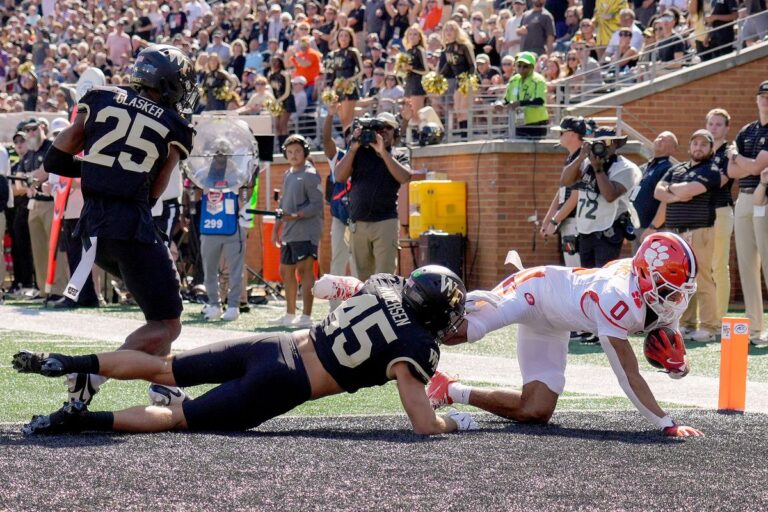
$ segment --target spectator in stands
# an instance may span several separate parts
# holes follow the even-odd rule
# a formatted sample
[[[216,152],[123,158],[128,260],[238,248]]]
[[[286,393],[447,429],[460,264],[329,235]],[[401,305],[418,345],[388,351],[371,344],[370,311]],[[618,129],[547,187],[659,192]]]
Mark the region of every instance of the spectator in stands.
[[[494,76],[500,75],[499,69],[491,66],[489,57],[485,54],[481,54],[476,57],[477,72],[480,78],[481,86],[487,86],[491,85]]]
[[[579,61],[575,76],[570,82],[571,86],[569,97],[576,95],[579,102],[594,96],[604,83],[599,64],[591,55],[591,50],[589,46],[582,41],[572,43],[572,49],[574,50]]]
[[[110,26],[114,26],[114,31],[109,34],[106,41],[106,45],[109,57],[116,67],[121,69],[129,63],[133,53],[133,48],[131,38],[124,31],[126,23],[126,19],[122,18],[116,23],[110,21]]]
[[[593,58],[599,60],[595,48],[597,47],[597,43],[594,24],[592,20],[588,18],[582,18],[579,25],[579,30],[572,39],[572,44],[578,42],[585,42],[591,49]]]
[[[385,46],[393,39],[400,42],[404,36],[405,32],[410,25],[415,22],[416,15],[416,11],[411,9],[411,5],[408,0],[385,0],[382,16],[384,23],[383,29],[380,35],[381,44]]]
[[[728,177],[727,170],[728,166],[727,149],[729,144],[727,140],[730,121],[730,114],[724,109],[717,108],[710,111],[705,118],[706,128],[714,137],[714,150],[713,163],[721,174],[721,185],[715,196],[715,209],[716,215],[714,227],[713,270],[713,277],[717,292],[717,305],[718,317],[722,318],[727,313],[730,297],[731,287],[729,266],[731,241],[734,225],[733,200],[731,192],[734,180]]]
[[[767,2],[764,0],[748,0],[745,2],[746,8],[746,14],[748,18],[744,23],[742,30],[742,37],[746,46],[750,46],[764,39],[768,34],[768,17]]]
[[[231,45],[231,57],[228,64],[226,66],[227,71],[238,79],[238,81],[242,81],[243,74],[245,67],[245,53],[246,49],[245,42],[239,39],[235,39]]]
[[[404,95],[403,87],[399,83],[398,78],[393,74],[386,74],[384,82],[384,87],[380,89],[377,95],[377,113],[386,112],[396,113],[399,109],[399,104]]]
[[[443,0],[425,0],[423,3],[424,5],[418,17],[418,24],[421,30],[426,33],[429,33],[437,30],[443,16],[444,4]]]
[[[578,7],[572,6],[567,9],[565,15],[565,30],[555,41],[555,50],[563,53],[567,52],[570,47],[570,44],[573,37],[579,29],[579,25],[581,20]]]
[[[702,55],[703,60],[714,58],[730,53],[733,49],[733,44],[735,37],[734,26],[733,22],[738,18],[738,4],[736,0],[714,0],[711,9],[709,16],[705,16],[705,21],[713,28],[709,34],[709,51]]]
[[[653,157],[641,167],[642,176],[638,185],[631,194],[631,200],[638,217],[639,224],[636,228],[636,238],[632,241],[634,253],[644,238],[646,229],[650,228],[652,232],[658,230],[658,226],[653,225],[653,221],[657,213],[660,202],[654,196],[656,186],[672,166],[671,157],[678,149],[678,141],[674,133],[666,130],[657,135],[653,142]]]
[[[676,69],[682,67],[685,54],[685,43],[682,37],[674,30],[675,24],[675,18],[670,12],[660,16],[653,26],[656,42],[654,46],[650,51],[655,51],[657,64],[659,66],[668,69]]]
[[[647,27],[649,25],[651,18],[657,13],[657,4],[658,0],[632,0],[632,4],[636,19],[643,27]]]
[[[635,13],[630,9],[622,9],[620,16],[620,26],[612,35],[603,55],[603,61],[607,62],[611,62],[618,49],[621,42],[622,34],[630,33],[628,42],[630,47],[639,53],[643,46],[644,40],[642,32],[635,22]]]
[[[254,75],[254,92],[248,99],[247,103],[237,111],[240,113],[245,114],[258,114],[265,111],[264,103],[269,99],[276,100],[272,94],[268,89],[268,83],[267,78],[261,75]]]
[[[177,0],[172,0],[170,10],[165,17],[165,24],[164,29],[167,36],[174,36],[177,34],[181,34],[188,26],[189,21],[186,14],[183,10],[181,1]]]
[[[521,25],[517,32],[522,38],[521,46],[521,50],[525,52],[532,52],[538,55],[552,52],[554,48],[555,34],[554,17],[544,7],[544,0],[532,0],[532,8],[524,13]]]
[[[249,50],[245,57],[244,69],[250,69],[259,74],[264,75],[264,59],[263,54],[260,49],[260,44],[258,38],[252,38],[249,43]]]
[[[599,54],[602,58],[601,54],[609,43],[613,34],[621,27],[621,13],[627,4],[626,0],[602,0],[596,3],[596,7],[593,19],[596,31],[596,46]]]
[[[289,59],[295,69],[294,76],[302,76],[306,81],[306,91],[308,96],[311,97],[314,91],[316,82],[320,74],[322,55],[316,50],[311,47],[311,38],[307,35],[300,38],[299,45],[299,50]]]
[[[706,129],[696,130],[691,137],[689,145],[690,160],[672,167],[657,185],[654,197],[666,206],[655,215],[654,223],[657,227],[680,234],[688,241],[696,256],[698,272],[696,278],[697,289],[680,321],[680,329],[684,338],[703,343],[716,341],[721,322],[717,308],[717,296],[712,271],[712,256],[714,244],[715,196],[721,185],[721,175],[712,163],[714,139]]]
[[[619,81],[624,81],[622,77],[633,72],[639,61],[640,55],[638,51],[631,45],[631,41],[633,34],[630,29],[626,28],[619,29],[619,43],[611,59],[610,73]]]
[[[548,130],[549,116],[546,108],[547,90],[546,79],[534,70],[536,59],[531,52],[521,52],[516,59],[516,66],[517,72],[509,82],[503,99],[494,104],[494,110],[500,111],[506,108],[515,112],[515,137],[532,138],[541,138],[545,136]]]

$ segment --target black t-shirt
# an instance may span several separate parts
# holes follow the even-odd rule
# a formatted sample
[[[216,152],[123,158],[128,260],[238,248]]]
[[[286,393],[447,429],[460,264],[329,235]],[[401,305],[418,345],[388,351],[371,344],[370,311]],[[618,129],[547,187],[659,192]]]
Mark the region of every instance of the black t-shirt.
[[[321,364],[345,391],[354,392],[361,388],[383,385],[393,378],[390,367],[401,361],[408,363],[411,373],[418,379],[426,384],[436,369],[440,355],[438,343],[429,331],[409,316],[402,303],[402,295],[405,279],[389,274],[377,274],[370,277],[359,292],[345,301],[322,322],[313,328],[314,345]]]
[[[710,34],[710,41],[716,41],[716,45],[734,41],[734,26],[732,22],[720,21],[712,21],[713,29],[730,24],[729,26],[718,30],[713,30]],[[734,0],[711,0],[711,15],[729,15],[738,12],[738,3]]]
[[[168,158],[171,146],[176,147],[184,160],[192,149],[194,130],[173,109],[157,104],[129,89],[106,87],[91,90],[79,101],[78,112],[86,112],[84,150],[81,185],[85,202],[76,234],[126,240],[154,241],[154,225],[149,206],[149,193],[151,185]]]
[[[671,168],[664,176],[661,181],[671,184],[690,182],[700,183],[706,187],[706,191],[685,202],[675,202],[667,205],[665,226],[680,229],[694,229],[714,226],[715,217],[715,209],[714,205],[715,195],[720,187],[720,173],[711,159],[693,165],[689,162],[685,162]]]
[[[358,9],[352,9],[348,15],[348,19],[355,19],[356,21],[355,25],[352,27],[355,33],[363,31],[364,29],[365,13],[366,9],[363,5]]]
[[[679,52],[684,54],[686,50],[685,43],[681,36],[674,32],[670,37],[662,40],[659,44],[660,47],[658,51],[659,60],[663,62],[675,61],[675,53]]]
[[[182,33],[187,26],[187,15],[183,12],[171,12],[166,15],[166,23],[169,28],[170,35],[173,36]]]
[[[382,158],[378,156],[372,148],[361,147],[356,153],[352,164],[351,187],[349,194],[350,217],[354,221],[376,222],[389,219],[397,218],[397,197],[401,185],[389,172]],[[404,165],[409,165],[407,153],[398,151],[393,154],[394,158]]]

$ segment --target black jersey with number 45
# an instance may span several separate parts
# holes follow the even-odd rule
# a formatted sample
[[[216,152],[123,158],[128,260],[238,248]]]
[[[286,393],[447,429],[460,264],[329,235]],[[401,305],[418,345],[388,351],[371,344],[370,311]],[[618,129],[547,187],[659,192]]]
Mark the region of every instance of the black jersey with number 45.
[[[314,327],[315,348],[319,358],[324,367],[342,388],[349,392],[354,392],[361,388],[381,385],[392,379],[391,366],[400,361],[408,362],[411,373],[426,384],[435,371],[439,360],[439,348],[433,334],[409,317],[403,307],[401,298],[405,279],[389,274],[376,274],[367,281],[359,292],[345,301],[321,323]]]
[[[97,87],[83,96],[78,105],[78,113],[86,113],[84,151],[82,170],[82,188],[85,200],[80,231],[90,236],[101,236],[113,238],[145,240],[153,236],[146,229],[152,224],[148,206],[150,186],[168,158],[171,146],[177,147],[182,159],[187,157],[192,147],[194,131],[187,122],[172,109],[155,103],[132,90],[115,87]]]

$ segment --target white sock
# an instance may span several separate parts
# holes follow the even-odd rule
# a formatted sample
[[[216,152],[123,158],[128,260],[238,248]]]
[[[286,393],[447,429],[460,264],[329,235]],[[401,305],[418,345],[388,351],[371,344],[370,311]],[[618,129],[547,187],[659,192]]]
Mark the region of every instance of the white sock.
[[[453,403],[468,404],[469,402],[469,398],[472,387],[464,385],[458,382],[455,382],[448,385],[448,396],[455,402]]]

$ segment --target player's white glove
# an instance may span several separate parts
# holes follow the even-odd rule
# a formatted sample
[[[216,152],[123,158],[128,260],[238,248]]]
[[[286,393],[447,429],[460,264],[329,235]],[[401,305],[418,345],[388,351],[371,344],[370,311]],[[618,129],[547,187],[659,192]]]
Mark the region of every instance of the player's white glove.
[[[352,296],[363,286],[363,282],[351,276],[336,276],[325,273],[320,279],[316,280],[312,290],[314,297],[329,300],[344,300]]]
[[[469,413],[464,412],[460,412],[455,409],[449,409],[446,415],[454,421],[455,421],[458,426],[458,431],[471,430],[475,430],[480,429],[478,425]]]
[[[489,304],[496,309],[503,299],[500,295],[490,291],[480,290],[474,290],[467,293],[465,304],[465,311],[470,313],[479,310],[485,302]]]

